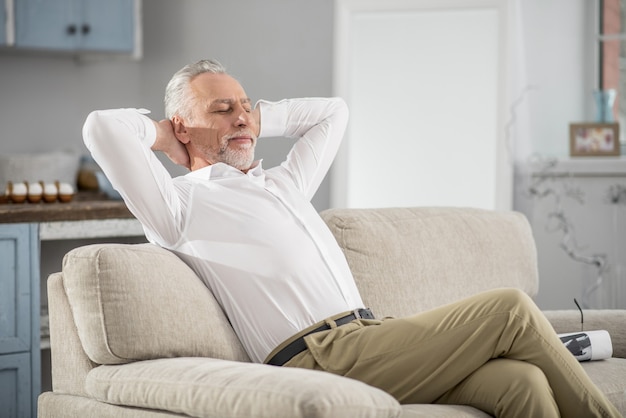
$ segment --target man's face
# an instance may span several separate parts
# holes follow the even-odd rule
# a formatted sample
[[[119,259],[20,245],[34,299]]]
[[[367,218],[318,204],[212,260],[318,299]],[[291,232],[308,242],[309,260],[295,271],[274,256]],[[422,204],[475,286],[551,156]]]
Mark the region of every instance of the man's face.
[[[192,171],[219,162],[225,163],[245,172],[249,169],[254,159],[254,150],[259,130],[258,123],[252,114],[252,105],[239,82],[227,74],[219,74],[203,73],[192,79],[190,86],[193,98],[192,105],[192,116],[190,120],[183,120],[176,116],[174,120],[178,132],[183,138],[181,142],[186,143],[191,160]],[[179,126],[184,131],[179,131]],[[178,118],[180,124],[176,124]]]

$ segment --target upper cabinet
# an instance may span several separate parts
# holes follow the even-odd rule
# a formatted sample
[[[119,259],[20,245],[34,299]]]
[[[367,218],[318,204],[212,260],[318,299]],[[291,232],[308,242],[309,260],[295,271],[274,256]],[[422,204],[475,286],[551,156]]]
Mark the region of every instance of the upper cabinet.
[[[133,51],[134,43],[134,0],[83,0],[83,18],[86,26],[80,27],[81,31],[87,31],[87,34],[82,37],[82,49],[93,50]],[[92,36],[87,35],[92,32]]]
[[[3,12],[13,19],[14,42],[0,42],[20,50],[33,50],[79,52],[101,52],[136,53],[138,48],[138,37],[140,33],[139,0],[8,0]],[[6,29],[4,36],[10,35]],[[3,20],[9,23],[9,18]]]

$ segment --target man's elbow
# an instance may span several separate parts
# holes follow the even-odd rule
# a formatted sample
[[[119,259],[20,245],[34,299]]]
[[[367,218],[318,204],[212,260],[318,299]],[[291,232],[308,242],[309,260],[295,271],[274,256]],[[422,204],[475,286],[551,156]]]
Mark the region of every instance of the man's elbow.
[[[108,110],[95,110],[89,113],[85,121],[82,129],[83,141],[89,150],[92,151],[92,147],[100,143],[110,143],[115,141],[119,135],[121,122],[119,113],[125,110],[119,109],[110,109]]]
[[[89,113],[84,123],[82,130],[83,141],[89,150],[92,145],[99,137],[98,132],[101,132],[103,126],[106,126],[107,122],[107,118],[105,112],[106,111],[96,110]]]

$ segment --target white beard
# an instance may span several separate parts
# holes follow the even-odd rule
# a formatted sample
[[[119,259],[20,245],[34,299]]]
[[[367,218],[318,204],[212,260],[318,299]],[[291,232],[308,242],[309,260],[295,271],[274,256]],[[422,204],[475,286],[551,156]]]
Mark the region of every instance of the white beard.
[[[248,170],[252,164],[254,160],[254,145],[251,144],[250,147],[243,149],[233,149],[228,146],[223,150],[219,153],[220,161],[231,166],[240,170]]]

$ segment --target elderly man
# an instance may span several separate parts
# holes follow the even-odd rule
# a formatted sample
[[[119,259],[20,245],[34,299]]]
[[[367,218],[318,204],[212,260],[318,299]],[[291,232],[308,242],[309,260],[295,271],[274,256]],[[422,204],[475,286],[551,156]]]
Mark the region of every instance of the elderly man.
[[[408,318],[378,320],[365,308],[343,254],[310,201],[333,161],[347,123],[348,111],[342,99],[309,98],[252,104],[241,85],[215,61],[204,60],[184,67],[173,76],[166,89],[166,119],[158,122],[148,118],[142,110],[122,109],[91,112],[82,131],[86,145],[143,227],[148,240],[177,254],[202,278],[220,303],[252,360],[279,366],[314,368],[351,377],[383,389],[405,403],[448,403],[472,405],[496,416],[543,417],[572,416],[616,417],[620,415],[593,384],[531,300],[522,292],[512,289],[495,290]],[[296,139],[282,165],[266,169],[253,156],[258,138],[279,136]],[[173,179],[152,151],[164,151],[172,161],[190,168],[190,173]],[[381,147],[396,146],[392,138],[380,138]]]

